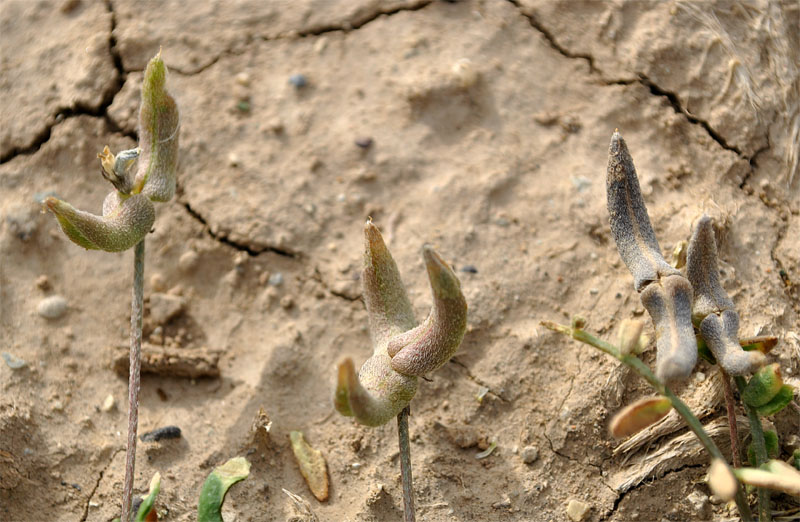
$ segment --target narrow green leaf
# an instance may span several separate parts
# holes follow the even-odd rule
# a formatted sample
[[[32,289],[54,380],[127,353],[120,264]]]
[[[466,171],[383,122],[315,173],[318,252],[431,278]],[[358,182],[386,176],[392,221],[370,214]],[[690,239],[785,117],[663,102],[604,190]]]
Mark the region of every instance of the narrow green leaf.
[[[158,520],[153,509],[156,498],[160,490],[160,475],[157,471],[151,480],[148,495],[143,500],[139,508],[135,518],[135,522],[148,522]],[[154,516],[147,516],[152,514]]]

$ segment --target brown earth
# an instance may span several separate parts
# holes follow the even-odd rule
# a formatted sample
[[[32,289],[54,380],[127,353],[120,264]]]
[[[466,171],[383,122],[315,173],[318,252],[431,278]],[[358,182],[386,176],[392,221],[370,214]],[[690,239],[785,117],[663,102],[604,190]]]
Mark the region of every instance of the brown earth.
[[[303,496],[321,521],[402,520],[402,503],[395,427],[363,428],[332,411],[335,362],[350,355],[359,363],[371,353],[359,284],[363,222],[369,215],[383,231],[421,319],[431,304],[419,248],[428,241],[457,268],[470,309],[468,336],[453,361],[421,383],[410,421],[418,513],[420,520],[567,520],[566,504],[574,499],[590,506],[586,520],[678,520],[735,517],[735,510],[713,501],[703,479],[709,459],[696,451],[680,450],[649,468],[647,461],[684,431],[657,437],[634,456],[617,454],[605,427],[613,411],[647,393],[641,382],[604,355],[544,331],[538,322],[584,314],[591,330],[613,340],[621,320],[644,312],[608,231],[604,181],[608,141],[619,127],[634,156],[655,230],[665,254],[689,235],[692,222],[705,211],[718,220],[723,283],[741,312],[743,335],[774,333],[781,341],[771,356],[794,383],[800,369],[800,89],[798,75],[800,9],[795,1],[679,2],[344,0],[160,2],[68,0],[59,2],[6,0],[0,1],[0,191],[0,349],[9,356],[0,366],[0,519],[11,521],[108,521],[117,514],[123,477],[127,381],[112,370],[116,348],[127,345],[132,255],[88,252],[69,242],[38,202],[52,192],[81,208],[98,210],[109,188],[100,177],[96,154],[107,144],[115,151],[135,145],[138,97],[144,64],[160,47],[171,72],[168,85],[183,111],[178,198],[159,207],[155,230],[147,239],[145,338],[178,350],[221,350],[219,378],[143,376],[140,433],[169,424],[182,428],[181,440],[138,444],[136,491],[143,492],[155,471],[162,473],[161,520],[193,521],[199,486],[213,467],[236,455],[246,455],[253,465],[249,479],[231,489],[224,511],[227,521],[303,519],[281,488]],[[298,429],[328,460],[332,497],[322,504],[311,496],[292,457],[287,434]],[[773,419],[788,453],[800,428],[797,411],[789,407]],[[68,310],[56,319],[45,319],[36,312],[42,298],[63,295]],[[681,393],[694,398],[717,371],[705,364]],[[269,441],[253,439],[252,424],[262,406],[272,422]],[[184,297],[186,308],[170,320],[153,313],[172,301],[164,293]],[[287,81],[294,74],[304,74],[309,84],[298,90]],[[723,415],[717,401],[708,408],[709,423]],[[797,501],[776,496],[781,509],[797,508]],[[492,441],[498,445],[490,457],[475,458]],[[109,394],[117,404],[107,412],[102,407]]]

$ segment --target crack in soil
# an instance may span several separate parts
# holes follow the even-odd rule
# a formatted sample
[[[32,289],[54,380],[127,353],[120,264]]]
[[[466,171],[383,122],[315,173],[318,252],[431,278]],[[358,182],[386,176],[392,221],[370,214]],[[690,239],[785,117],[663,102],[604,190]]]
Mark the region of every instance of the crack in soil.
[[[206,220],[199,212],[192,208],[189,202],[185,201],[181,202],[179,201],[190,216],[195,220],[202,224],[204,229],[211,238],[218,242],[233,248],[239,251],[246,252],[249,256],[256,257],[265,252],[271,252],[286,257],[294,259],[299,257],[298,253],[271,246],[267,246],[259,248],[255,248],[245,243],[240,243],[231,239],[224,235],[219,234],[212,231]]]
[[[108,40],[109,50],[116,73],[111,83],[101,95],[101,101],[95,109],[83,103],[76,103],[71,107],[58,109],[44,129],[34,136],[29,145],[13,148],[0,158],[0,165],[8,162],[21,155],[33,155],[50,139],[54,128],[70,118],[87,115],[88,116],[103,118],[109,132],[122,134],[131,137],[130,133],[125,132],[109,116],[107,111],[117,94],[121,91],[125,81],[126,74],[122,67],[121,58],[116,48],[117,44],[116,39],[113,35],[113,31],[116,26],[116,16],[110,0],[106,0],[105,5],[111,16],[111,21]]]
[[[665,97],[669,102],[675,112],[684,116],[692,124],[701,126],[709,136],[724,149],[734,152],[740,157],[748,160],[752,159],[743,154],[739,148],[731,144],[706,121],[691,114],[682,106],[676,93],[663,88],[655,83],[643,73],[634,73],[639,77],[635,79],[603,80],[604,85],[629,85],[638,83],[648,88],[653,95]],[[586,61],[589,67],[590,74],[604,76],[603,71],[596,66],[594,57],[589,54],[577,53],[571,51],[559,44],[551,32],[533,15],[525,12],[516,0],[506,0],[515,6],[518,11],[529,23],[535,30],[541,34],[551,47],[562,55],[570,59],[578,59]]]
[[[432,4],[434,0],[422,0],[410,5],[400,6],[393,9],[386,9],[378,8],[364,14],[355,16],[353,20],[337,24],[323,25],[297,33],[297,37],[301,38],[317,36],[327,33],[340,31],[347,33],[361,28],[382,16],[391,16],[404,11],[418,11]]]
[[[83,512],[80,522],[84,522],[87,520],[90,503],[105,473],[108,469],[112,463],[117,454],[124,451],[124,448],[117,448],[112,454],[106,464],[100,472],[95,484],[88,496]]]

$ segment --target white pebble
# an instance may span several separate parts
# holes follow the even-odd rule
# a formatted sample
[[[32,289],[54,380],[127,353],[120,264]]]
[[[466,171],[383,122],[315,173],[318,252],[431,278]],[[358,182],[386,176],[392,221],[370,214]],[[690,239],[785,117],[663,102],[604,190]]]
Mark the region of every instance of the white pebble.
[[[57,319],[64,315],[67,309],[68,304],[66,299],[59,295],[53,295],[40,301],[37,307],[37,311],[40,316],[49,319]]]
[[[107,412],[111,411],[115,406],[115,400],[113,396],[114,395],[109,394],[105,399],[101,408],[102,411]]]
[[[188,272],[194,269],[198,262],[199,256],[194,250],[190,250],[183,253],[180,257],[178,263],[180,269],[184,272]]]
[[[591,508],[587,503],[578,500],[572,499],[567,504],[566,512],[570,519],[575,522],[580,522],[586,518],[586,516]]]

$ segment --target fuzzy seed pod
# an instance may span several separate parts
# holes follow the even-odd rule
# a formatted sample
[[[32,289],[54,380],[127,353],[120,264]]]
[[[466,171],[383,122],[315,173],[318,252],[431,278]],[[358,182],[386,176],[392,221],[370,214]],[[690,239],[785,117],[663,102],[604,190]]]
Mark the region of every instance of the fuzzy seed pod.
[[[626,143],[619,133],[615,132],[612,137],[609,152],[609,158],[607,170],[607,202],[612,234],[622,259],[633,275],[635,288],[639,293],[648,284],[668,275],[677,275],[681,273],[665,261],[651,225],[632,158],[629,153]]]
[[[395,417],[412,400],[418,385],[417,377],[440,367],[455,353],[466,331],[466,303],[460,289],[460,284],[453,271],[429,245],[422,248],[433,295],[433,307],[426,321],[417,327],[412,309],[395,263],[375,225],[369,220],[365,227],[365,262],[362,279],[374,350],[373,354],[362,366],[357,376],[352,359],[347,359],[339,364],[337,385],[334,400],[335,407],[342,415],[355,417],[359,423],[370,426],[380,426]]]
[[[44,203],[55,215],[65,234],[75,243],[85,248],[115,252],[127,250],[142,240],[151,229],[155,220],[155,210],[151,201],[143,194],[136,194],[123,199],[119,192],[111,192],[103,204],[103,217],[76,209],[70,204],[53,197],[47,197]]]
[[[165,87],[167,74],[167,70],[160,53],[147,64],[142,91],[142,101],[139,117],[139,140],[141,151],[139,165],[134,184],[134,191],[139,191],[154,201],[161,202],[169,201],[175,193],[180,120],[176,103]]]
[[[696,224],[689,244],[686,269],[688,278],[694,290],[692,317],[695,324],[699,324],[699,330],[707,346],[722,369],[732,375],[744,375],[754,372],[766,363],[765,355],[757,351],[743,351],[738,339],[739,318],[734,308],[734,304],[720,284],[718,266],[718,255],[711,218],[703,216]]]
[[[607,172],[607,196],[611,230],[621,257],[633,275],[635,288],[640,294],[642,302],[652,317],[656,329],[657,343],[656,374],[664,381],[685,378],[690,374],[697,360],[697,347],[691,320],[692,287],[677,269],[668,264],[663,257],[651,225],[633,162],[623,139],[616,130],[611,139]]]

